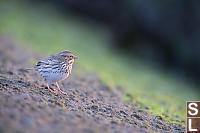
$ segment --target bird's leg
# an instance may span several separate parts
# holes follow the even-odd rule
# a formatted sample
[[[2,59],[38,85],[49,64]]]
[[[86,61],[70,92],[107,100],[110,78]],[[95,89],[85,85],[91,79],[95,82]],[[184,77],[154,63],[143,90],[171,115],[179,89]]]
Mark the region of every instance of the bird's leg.
[[[61,93],[66,95],[66,92],[62,91],[59,86],[58,83],[59,82],[56,82],[57,88],[58,86],[58,91],[61,92]]]
[[[53,93],[57,94],[56,90],[49,89],[51,88],[49,86],[48,83],[47,84],[48,90]]]

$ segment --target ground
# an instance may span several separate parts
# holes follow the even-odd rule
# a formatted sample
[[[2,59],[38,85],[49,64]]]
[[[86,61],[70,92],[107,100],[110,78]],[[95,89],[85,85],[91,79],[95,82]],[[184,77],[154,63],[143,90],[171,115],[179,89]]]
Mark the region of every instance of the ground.
[[[149,107],[137,104],[129,103],[123,101],[119,94],[124,93],[120,88],[111,88],[101,81],[95,73],[86,72],[79,70],[79,66],[75,64],[74,68],[72,74],[69,79],[61,82],[61,86],[66,93],[67,91],[67,95],[58,94],[58,95],[49,92],[44,82],[37,72],[30,72],[23,70],[32,65],[32,60],[38,60],[42,58],[39,54],[28,49],[28,50],[17,44],[12,39],[5,37],[0,37],[0,106],[0,132],[46,132],[50,133],[59,132],[93,133],[104,132],[115,132],[113,133],[124,132],[181,132],[185,132],[185,127],[172,123],[163,120],[162,116],[155,116],[149,113],[148,112]],[[57,89],[55,85],[51,85],[51,88]],[[74,71],[77,74],[73,74]]]

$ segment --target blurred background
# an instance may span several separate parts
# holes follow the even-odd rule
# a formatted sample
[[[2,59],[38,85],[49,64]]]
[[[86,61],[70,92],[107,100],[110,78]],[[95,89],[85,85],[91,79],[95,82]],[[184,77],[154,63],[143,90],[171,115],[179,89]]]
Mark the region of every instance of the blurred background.
[[[150,107],[150,111],[155,114],[162,114],[167,113],[172,116],[178,116],[184,119],[185,113],[185,100],[199,100],[200,62],[200,36],[200,28],[199,24],[200,20],[200,16],[199,1],[173,0],[164,1],[154,0],[145,1],[141,0],[93,0],[91,1],[85,0],[16,0],[0,0],[0,35],[12,37],[20,44],[21,43],[26,47],[39,52],[44,55],[56,53],[64,49],[70,50],[80,57],[78,63],[81,68],[94,72],[105,82],[111,86],[119,87],[127,93],[122,96],[125,100],[142,104]]]

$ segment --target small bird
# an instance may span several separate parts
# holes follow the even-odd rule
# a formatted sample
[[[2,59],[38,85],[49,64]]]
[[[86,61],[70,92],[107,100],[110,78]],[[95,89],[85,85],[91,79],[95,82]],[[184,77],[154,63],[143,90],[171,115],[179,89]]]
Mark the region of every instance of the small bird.
[[[34,67],[25,69],[28,70],[35,70],[39,72],[40,74],[44,79],[47,84],[48,90],[52,92],[53,93],[57,94],[56,90],[51,90],[49,86],[49,84],[53,83],[57,83],[56,84],[58,88],[58,91],[63,94],[67,94],[61,90],[59,86],[58,82],[65,79],[71,74],[72,66],[74,62],[75,59],[78,59],[78,57],[76,56],[71,52],[67,50],[66,50],[59,53],[57,53],[46,58],[37,62],[37,63]]]

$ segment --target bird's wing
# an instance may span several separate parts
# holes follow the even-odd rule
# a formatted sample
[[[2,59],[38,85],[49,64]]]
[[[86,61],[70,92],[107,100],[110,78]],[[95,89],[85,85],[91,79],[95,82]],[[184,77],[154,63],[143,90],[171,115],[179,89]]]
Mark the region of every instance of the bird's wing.
[[[58,56],[53,55],[51,56],[50,56],[44,59],[39,61],[36,65],[37,68],[45,67],[46,68],[53,67],[51,68],[55,67],[58,67],[60,63],[61,65],[64,61],[66,63],[64,59],[58,57]]]

